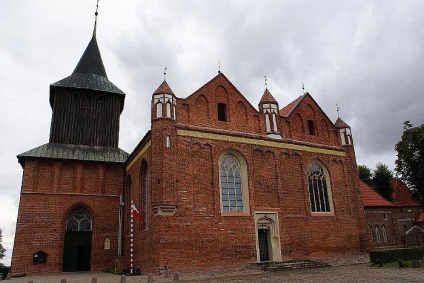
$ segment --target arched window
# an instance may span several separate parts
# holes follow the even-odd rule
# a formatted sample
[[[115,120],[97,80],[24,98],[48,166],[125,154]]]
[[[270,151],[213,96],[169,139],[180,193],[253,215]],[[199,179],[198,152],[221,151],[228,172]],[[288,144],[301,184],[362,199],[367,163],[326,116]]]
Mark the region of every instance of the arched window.
[[[242,212],[249,213],[249,205],[247,183],[247,167],[244,158],[238,153],[233,151],[229,151],[222,154],[219,163],[219,175],[221,198],[221,208],[222,212]]]
[[[383,240],[384,242],[388,242],[388,239],[386,230],[385,225],[382,225],[382,232]]]
[[[308,187],[309,193],[311,212],[314,213],[329,213],[333,211],[333,206],[331,196],[330,183],[328,173],[324,166],[317,162],[313,162],[308,165],[307,170]]]
[[[160,100],[156,105],[157,109],[156,110],[156,117],[158,118],[162,117],[162,103]]]
[[[66,230],[69,231],[91,231],[92,229],[92,219],[90,213],[84,208],[80,206],[78,206],[69,213],[66,223]]]
[[[373,229],[374,228],[370,225],[369,227],[371,236],[371,240],[374,240]]]
[[[378,226],[376,224],[375,229],[375,233],[376,243],[381,243],[380,232],[380,230]]]

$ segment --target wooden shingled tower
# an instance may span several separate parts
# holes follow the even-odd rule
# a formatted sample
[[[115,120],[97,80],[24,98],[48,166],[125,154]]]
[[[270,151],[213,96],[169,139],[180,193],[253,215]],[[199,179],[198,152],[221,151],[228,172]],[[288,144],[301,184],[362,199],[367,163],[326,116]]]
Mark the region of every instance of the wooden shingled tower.
[[[78,64],[70,76],[50,85],[50,104],[52,108],[52,117],[49,143],[43,145],[18,155],[18,160],[24,169],[12,262],[12,273],[40,274],[55,272],[67,272],[99,270],[119,260],[122,230],[118,217],[121,206],[123,175],[123,165],[129,154],[118,148],[120,115],[124,106],[125,93],[108,80],[96,39],[96,23],[92,37]],[[43,261],[38,261],[33,257],[38,254],[44,255]]]

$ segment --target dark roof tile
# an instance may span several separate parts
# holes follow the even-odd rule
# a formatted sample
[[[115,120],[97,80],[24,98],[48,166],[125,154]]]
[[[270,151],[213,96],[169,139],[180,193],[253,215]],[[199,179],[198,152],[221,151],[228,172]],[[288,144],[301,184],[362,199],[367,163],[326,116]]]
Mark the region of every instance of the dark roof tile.
[[[88,161],[100,161],[116,163],[124,163],[130,154],[118,148],[95,146],[78,145],[66,144],[62,144],[48,143],[18,155],[18,159],[21,164],[24,159],[32,157],[35,158],[45,158],[64,159]]]

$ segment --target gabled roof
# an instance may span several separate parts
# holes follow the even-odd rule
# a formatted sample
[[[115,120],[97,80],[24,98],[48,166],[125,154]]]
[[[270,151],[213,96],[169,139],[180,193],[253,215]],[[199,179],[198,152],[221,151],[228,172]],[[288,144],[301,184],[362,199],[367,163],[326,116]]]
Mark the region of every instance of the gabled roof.
[[[118,163],[124,163],[128,157],[130,155],[121,149],[112,147],[78,145],[68,144],[48,143],[18,155],[17,157],[22,166],[23,162],[26,158],[42,158],[65,159],[88,161],[94,161]]]
[[[252,109],[257,112],[257,109],[254,107],[252,105],[237,88],[222,72],[219,72],[218,74],[202,86],[187,97],[185,98],[186,100],[199,93],[200,92],[214,81],[220,79],[218,78],[222,78],[238,93],[236,94],[240,95],[251,108]]]
[[[290,103],[284,107],[279,111],[279,114],[284,117],[288,117],[291,113],[305,96],[305,94],[304,94],[300,96],[295,100]]]
[[[345,128],[351,128],[348,124],[343,121],[339,116],[335,123],[335,125],[334,123],[335,127],[340,129]]]
[[[106,92],[114,94],[118,94],[124,97],[125,93],[108,80],[99,49],[95,35],[93,31],[93,35],[87,47],[75,69],[71,75],[61,80],[50,85],[51,92],[50,99],[51,106],[53,103],[53,90],[56,88],[68,88],[85,89]]]
[[[394,205],[376,192],[364,182],[360,179],[360,186],[363,203],[365,207],[391,207]]]
[[[262,97],[260,101],[260,103],[279,103],[276,100],[271,94],[267,88],[266,88]]]
[[[164,80],[161,84],[156,90],[153,94],[155,95],[156,94],[161,94],[165,93],[166,94],[170,94],[174,95],[173,91],[172,90],[169,86],[167,82]]]
[[[393,204],[396,206],[420,206],[419,202],[413,200],[412,197],[412,193],[405,184],[400,179],[394,178],[392,182],[393,190],[392,198],[393,200]]]

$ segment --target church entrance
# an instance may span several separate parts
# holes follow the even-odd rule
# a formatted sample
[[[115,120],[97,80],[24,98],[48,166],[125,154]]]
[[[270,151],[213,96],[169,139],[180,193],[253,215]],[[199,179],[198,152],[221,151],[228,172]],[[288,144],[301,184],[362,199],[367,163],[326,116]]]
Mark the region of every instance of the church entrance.
[[[66,223],[66,227],[64,243],[63,262],[63,272],[90,271],[91,251],[92,220],[89,213],[84,207],[78,207],[73,209],[68,216]]]
[[[259,247],[260,261],[269,261],[269,254],[268,235],[268,229],[258,229],[258,239]]]
[[[275,212],[255,212],[254,219],[255,220],[256,236],[257,262],[272,261],[282,261],[281,251],[279,229],[278,218],[278,214]]]

